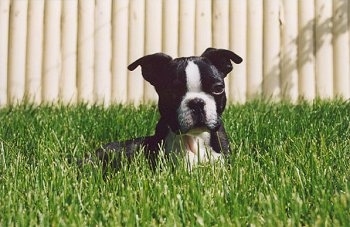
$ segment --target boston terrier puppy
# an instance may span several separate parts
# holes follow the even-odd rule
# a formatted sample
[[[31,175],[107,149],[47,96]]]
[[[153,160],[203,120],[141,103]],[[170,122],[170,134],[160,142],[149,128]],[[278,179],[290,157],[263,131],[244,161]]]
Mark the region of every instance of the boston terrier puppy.
[[[184,57],[174,59],[163,53],[158,53],[145,56],[137,60],[128,66],[129,70],[133,71],[140,65],[144,79],[154,86],[159,97],[158,106],[160,117],[156,127],[154,135],[125,141],[113,142],[107,144],[98,149],[95,153],[98,159],[102,162],[104,167],[110,166],[116,168],[120,167],[121,155],[125,155],[129,161],[139,152],[143,152],[152,168],[156,167],[160,152],[170,157],[174,154],[179,154],[185,157],[187,165],[191,168],[199,162],[211,162],[221,159],[230,152],[229,143],[221,118],[226,102],[225,86],[224,79],[233,68],[231,61],[237,64],[242,63],[242,58],[230,50],[209,48],[200,56]]]

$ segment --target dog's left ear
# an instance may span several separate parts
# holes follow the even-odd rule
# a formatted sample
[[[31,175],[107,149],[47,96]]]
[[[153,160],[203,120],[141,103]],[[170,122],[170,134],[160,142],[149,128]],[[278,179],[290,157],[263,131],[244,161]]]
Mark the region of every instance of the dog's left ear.
[[[143,57],[140,58],[134,62],[129,65],[128,68],[131,72],[135,69],[140,65],[142,69],[142,74],[145,80],[152,84],[154,86],[161,80],[162,74],[164,68],[172,59],[171,57],[163,53],[157,53],[155,54],[147,55]]]
[[[242,58],[233,52],[229,50],[223,49],[207,48],[201,56],[207,58],[218,70],[224,74],[224,78],[229,72],[231,72],[233,68],[231,61],[232,61],[237,64],[240,64],[243,60]]]

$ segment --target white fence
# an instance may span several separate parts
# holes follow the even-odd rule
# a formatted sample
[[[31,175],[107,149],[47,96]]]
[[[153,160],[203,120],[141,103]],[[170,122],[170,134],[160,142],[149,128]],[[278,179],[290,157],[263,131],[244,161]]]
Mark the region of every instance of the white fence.
[[[79,101],[109,104],[114,103],[139,102],[153,100],[157,97],[151,86],[145,83],[139,70],[128,72],[127,65],[143,55],[162,51],[174,57],[200,54],[209,46],[231,49],[244,58],[242,65],[237,65],[227,80],[229,99],[234,102],[242,102],[260,96],[278,99],[284,98],[294,100],[300,97],[311,100],[316,97],[329,98],[339,96],[350,98],[349,47],[349,21],[350,3],[345,0],[129,0],[0,0],[0,105],[5,105],[26,98],[36,103],[61,101],[65,103],[74,103]]]

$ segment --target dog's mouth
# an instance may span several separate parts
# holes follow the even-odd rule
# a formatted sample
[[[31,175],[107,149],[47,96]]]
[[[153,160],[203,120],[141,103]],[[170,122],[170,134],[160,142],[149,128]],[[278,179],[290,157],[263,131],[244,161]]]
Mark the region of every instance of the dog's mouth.
[[[204,126],[200,127],[196,127],[189,130],[185,133],[183,134],[188,135],[195,136],[200,134],[204,132],[210,132],[210,129],[207,127]]]
[[[175,134],[180,135],[197,136],[205,132],[210,132],[219,130],[220,124],[218,123],[214,125],[207,125],[203,123],[199,123],[201,124],[197,124],[192,127],[180,127],[180,128],[176,130],[172,130]]]
[[[196,133],[194,134],[199,134],[202,132],[215,131],[219,126],[219,120],[215,118],[209,118],[205,115],[200,116],[191,114],[187,114],[189,115],[181,115],[186,117],[184,117],[179,119],[179,124],[178,133],[185,134],[191,134]]]

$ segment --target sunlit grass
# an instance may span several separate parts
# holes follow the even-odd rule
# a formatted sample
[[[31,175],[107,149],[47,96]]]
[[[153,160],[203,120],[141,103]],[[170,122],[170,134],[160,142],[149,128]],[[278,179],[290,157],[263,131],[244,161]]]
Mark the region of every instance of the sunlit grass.
[[[230,158],[230,163],[225,166],[213,165],[203,165],[189,172],[180,165],[176,169],[164,167],[161,171],[152,172],[141,155],[130,167],[126,165],[117,173],[103,179],[100,166],[90,165],[79,167],[71,161],[82,157],[104,143],[117,140],[152,134],[158,117],[155,106],[127,107],[118,105],[106,109],[101,106],[34,106],[27,104],[0,109],[0,207],[0,225],[79,225],[141,226],[158,225],[171,226],[176,225],[233,226],[250,224],[275,226],[280,225],[322,225],[326,224],[346,226],[350,225],[350,103],[343,101],[316,101],[312,104],[302,103],[295,105],[284,103],[273,104],[260,101],[256,101],[241,105],[232,105],[227,108],[224,117],[225,126],[231,141],[232,154]]]

